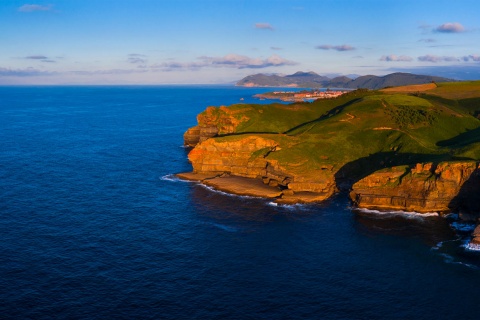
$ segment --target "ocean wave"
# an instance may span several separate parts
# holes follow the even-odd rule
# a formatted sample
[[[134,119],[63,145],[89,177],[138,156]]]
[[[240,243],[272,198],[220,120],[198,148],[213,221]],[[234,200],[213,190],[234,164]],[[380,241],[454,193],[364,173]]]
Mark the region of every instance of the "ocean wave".
[[[269,206],[271,206],[289,210],[306,210],[308,206],[308,204],[294,203],[296,204],[283,204],[272,201],[271,201],[266,204]]]
[[[378,216],[391,217],[398,216],[403,217],[409,219],[428,218],[429,217],[437,217],[440,215],[436,212],[432,212],[422,213],[411,211],[413,212],[397,210],[389,211],[383,211],[371,209],[360,208],[356,208],[353,210],[356,210],[360,212]]]
[[[161,179],[159,180],[174,182],[192,182],[190,181],[178,178],[175,174],[168,174],[159,178]]]
[[[444,258],[444,262],[450,264],[459,265],[467,267],[471,269],[478,270],[480,270],[480,268],[477,266],[472,264],[459,261],[456,261],[454,257],[448,254],[444,253],[440,253],[440,255]]]
[[[224,231],[231,232],[237,232],[240,230],[237,228],[233,227],[217,223],[206,223],[207,225],[215,227]]]
[[[450,224],[451,227],[457,231],[462,232],[472,232],[475,228],[475,224],[466,222],[454,222]]]
[[[232,197],[242,198],[255,199],[261,199],[261,197],[250,196],[246,195],[240,195],[226,192],[213,188],[215,187],[208,186],[204,184],[200,183],[197,184],[210,191],[220,194]]]
[[[480,245],[478,244],[469,243],[471,242],[469,240],[467,243],[463,245],[463,248],[468,251],[479,252],[480,252]]]
[[[458,220],[459,218],[459,214],[457,213],[450,213],[446,215],[445,214],[444,218],[449,219]]]

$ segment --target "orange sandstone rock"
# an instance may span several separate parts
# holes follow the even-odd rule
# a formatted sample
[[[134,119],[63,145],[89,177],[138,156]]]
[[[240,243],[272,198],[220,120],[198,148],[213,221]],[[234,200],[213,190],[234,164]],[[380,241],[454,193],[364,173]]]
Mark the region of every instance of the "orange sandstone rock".
[[[480,208],[480,200],[478,196],[480,189],[480,165],[474,161],[464,161],[460,162],[444,162],[437,165],[433,163],[420,163],[411,168],[404,166],[380,170],[368,176],[354,184],[350,197],[358,207],[372,208],[397,209],[410,211],[427,212],[436,211],[440,212],[454,210],[469,212]]]

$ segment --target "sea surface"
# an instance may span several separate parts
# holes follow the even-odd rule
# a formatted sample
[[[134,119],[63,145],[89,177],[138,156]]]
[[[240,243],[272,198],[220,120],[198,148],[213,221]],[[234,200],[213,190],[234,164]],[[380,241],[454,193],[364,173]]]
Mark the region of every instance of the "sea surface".
[[[352,210],[345,194],[340,194],[324,204],[281,206],[264,199],[233,196],[176,179],[173,174],[191,170],[182,136],[187,128],[196,124],[196,115],[207,107],[243,102],[267,103],[252,99],[253,94],[272,90],[263,88],[238,88],[230,86],[103,86],[97,87],[0,87],[0,318],[7,319],[480,319],[480,254],[464,249],[473,225],[457,221],[455,214],[445,218],[433,214],[422,216],[414,213],[363,211]]]

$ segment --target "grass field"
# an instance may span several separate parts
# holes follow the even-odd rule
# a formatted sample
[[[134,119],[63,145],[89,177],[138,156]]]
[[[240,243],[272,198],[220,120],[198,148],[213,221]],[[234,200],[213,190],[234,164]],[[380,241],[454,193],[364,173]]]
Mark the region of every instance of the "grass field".
[[[239,119],[243,119],[237,127],[234,135],[222,137],[222,140],[236,139],[247,134],[261,134],[277,141],[281,150],[268,154],[268,159],[274,160],[288,171],[300,174],[314,173],[320,176],[325,173],[344,170],[346,174],[375,170],[395,165],[402,165],[425,161],[464,159],[480,160],[480,120],[476,117],[480,112],[480,81],[473,82],[443,83],[433,87],[430,83],[421,94],[418,86],[401,87],[397,90],[381,91],[354,91],[336,99],[315,101],[310,103],[259,105],[251,105],[246,110],[244,105],[231,105],[232,110],[244,108],[245,112],[233,115]]]

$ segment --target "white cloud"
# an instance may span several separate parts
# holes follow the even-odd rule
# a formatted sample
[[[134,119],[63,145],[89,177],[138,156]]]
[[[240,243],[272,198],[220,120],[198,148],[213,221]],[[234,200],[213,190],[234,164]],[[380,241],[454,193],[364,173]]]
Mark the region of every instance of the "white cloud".
[[[355,50],[355,48],[349,45],[343,44],[345,45],[331,45],[323,44],[325,45],[321,45],[314,47],[317,49],[324,50],[328,50],[345,51],[350,51]]]
[[[418,60],[424,62],[430,62],[434,63],[441,62],[445,62],[460,61],[460,59],[456,57],[450,56],[439,56],[427,54],[427,55],[418,57]]]
[[[385,55],[380,58],[380,61],[395,62],[406,62],[411,61],[414,59],[412,58],[404,55],[400,56],[394,55],[396,54],[390,54],[392,55],[385,56]]]
[[[53,7],[52,5],[48,5],[30,4],[25,4],[18,8],[18,11],[21,12],[26,12],[45,11],[50,11],[54,8]]]
[[[454,22],[456,23],[445,23],[437,27],[434,31],[442,33],[460,33],[465,31],[465,29],[460,23]]]
[[[133,54],[129,54],[127,60],[129,63],[136,64],[143,64],[147,63],[146,55],[134,53]]]
[[[40,76],[51,75],[56,74],[53,72],[43,71],[36,69],[32,68],[18,69],[4,68],[0,67],[0,77],[23,77]]]
[[[462,57],[462,60],[466,62],[467,62],[471,60],[475,62],[480,62],[480,55],[474,54],[471,55]]]
[[[176,61],[159,64],[150,66],[153,69],[160,69],[165,71],[182,70],[197,70],[201,68],[210,67],[218,68],[225,67],[223,68],[251,69],[282,66],[289,65],[295,65],[298,63],[283,58],[275,54],[265,59],[259,58],[253,58],[246,56],[235,54],[229,54],[222,57],[217,57],[203,56],[198,58],[199,62],[189,62],[185,63]]]
[[[255,23],[254,27],[257,29],[261,29],[272,30],[273,32],[274,28],[268,23]]]

